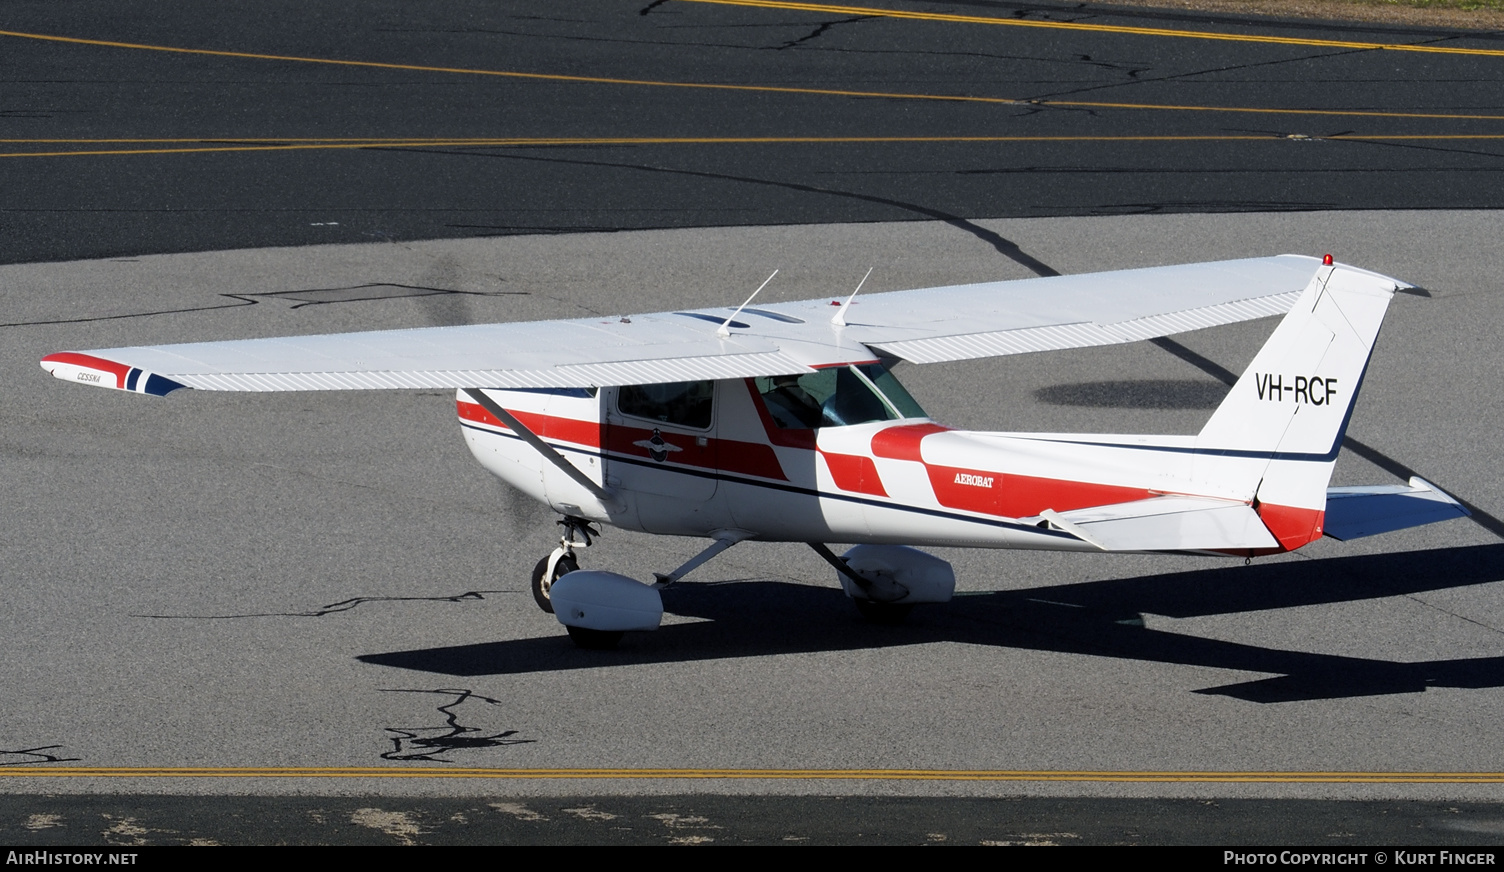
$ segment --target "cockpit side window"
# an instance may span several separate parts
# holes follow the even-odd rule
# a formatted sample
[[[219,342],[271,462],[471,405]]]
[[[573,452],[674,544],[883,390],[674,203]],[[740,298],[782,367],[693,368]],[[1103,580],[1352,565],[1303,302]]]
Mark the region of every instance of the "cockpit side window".
[[[621,386],[617,394],[617,409],[621,414],[692,429],[709,429],[712,423],[714,383],[710,381]]]
[[[756,377],[753,382],[768,412],[778,426],[785,429],[811,429],[926,416],[922,409],[890,373],[880,365],[834,367],[799,376]]]
[[[899,418],[928,418],[927,414],[890,371],[878,363],[856,368],[866,376],[877,390],[891,405]]]

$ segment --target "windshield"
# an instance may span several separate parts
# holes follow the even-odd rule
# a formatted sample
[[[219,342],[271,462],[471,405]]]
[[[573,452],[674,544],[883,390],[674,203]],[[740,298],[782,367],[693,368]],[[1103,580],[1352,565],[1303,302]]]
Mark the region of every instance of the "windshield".
[[[803,429],[860,424],[869,422],[927,417],[922,409],[890,372],[878,363],[857,366],[835,367],[800,376],[759,377],[753,381],[771,417],[781,429]]]

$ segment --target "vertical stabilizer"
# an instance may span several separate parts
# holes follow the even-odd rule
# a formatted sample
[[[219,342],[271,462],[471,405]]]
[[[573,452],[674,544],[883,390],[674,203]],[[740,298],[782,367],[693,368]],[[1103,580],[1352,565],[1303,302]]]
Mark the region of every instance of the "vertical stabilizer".
[[[1284,549],[1293,549],[1321,536],[1327,485],[1381,324],[1393,292],[1408,285],[1388,277],[1338,264],[1322,267],[1198,436],[1194,476],[1208,482],[1232,483],[1239,497],[1253,499],[1261,517]]]

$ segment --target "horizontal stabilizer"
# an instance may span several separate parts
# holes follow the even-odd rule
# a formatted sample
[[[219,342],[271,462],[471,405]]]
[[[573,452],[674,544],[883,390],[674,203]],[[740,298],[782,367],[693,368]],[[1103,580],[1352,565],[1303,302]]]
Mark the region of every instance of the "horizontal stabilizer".
[[[1242,502],[1209,498],[1166,495],[1131,502],[1060,513],[1046,511],[1040,516],[1055,526],[1105,551],[1158,551],[1256,549],[1276,547],[1277,543],[1253,508]]]
[[[1454,499],[1419,477],[1412,477],[1407,485],[1336,487],[1328,489],[1324,526],[1325,535],[1341,541],[1369,536],[1469,515],[1469,511]]]

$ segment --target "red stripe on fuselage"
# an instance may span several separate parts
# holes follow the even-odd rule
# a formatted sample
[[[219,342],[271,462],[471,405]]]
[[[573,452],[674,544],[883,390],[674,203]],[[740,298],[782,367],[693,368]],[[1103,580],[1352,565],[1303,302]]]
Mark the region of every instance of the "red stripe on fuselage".
[[[599,448],[601,444],[600,423],[592,421],[584,421],[515,410],[507,410],[524,426],[541,438],[550,438],[575,444]],[[459,401],[457,405],[460,418],[504,429],[510,428],[478,404]]]
[[[1144,499],[1155,495],[1147,489],[1045,478],[925,464],[937,501],[946,507],[1012,518],[1034,517],[1048,508],[1061,512]]]
[[[861,493],[878,496],[888,497],[873,459],[864,456],[840,454],[820,451],[836,487],[844,491]]]
[[[72,352],[64,352],[48,355],[42,359],[42,363],[56,363],[77,366],[111,373],[115,375],[118,389],[125,389],[126,380],[132,367],[128,365],[84,354]]]
[[[871,447],[874,455],[881,458],[919,462],[923,462],[920,452],[920,444],[924,437],[951,429],[935,423],[896,426],[882,430],[873,436]]]
[[[1063,512],[1148,498],[1154,494],[1143,488],[1056,479],[931,464],[924,461],[920,445],[926,437],[951,429],[938,424],[927,423],[887,428],[874,435],[871,448],[876,457],[920,463],[924,465],[937,501],[944,507],[1012,518],[1032,517],[1047,509]]]

